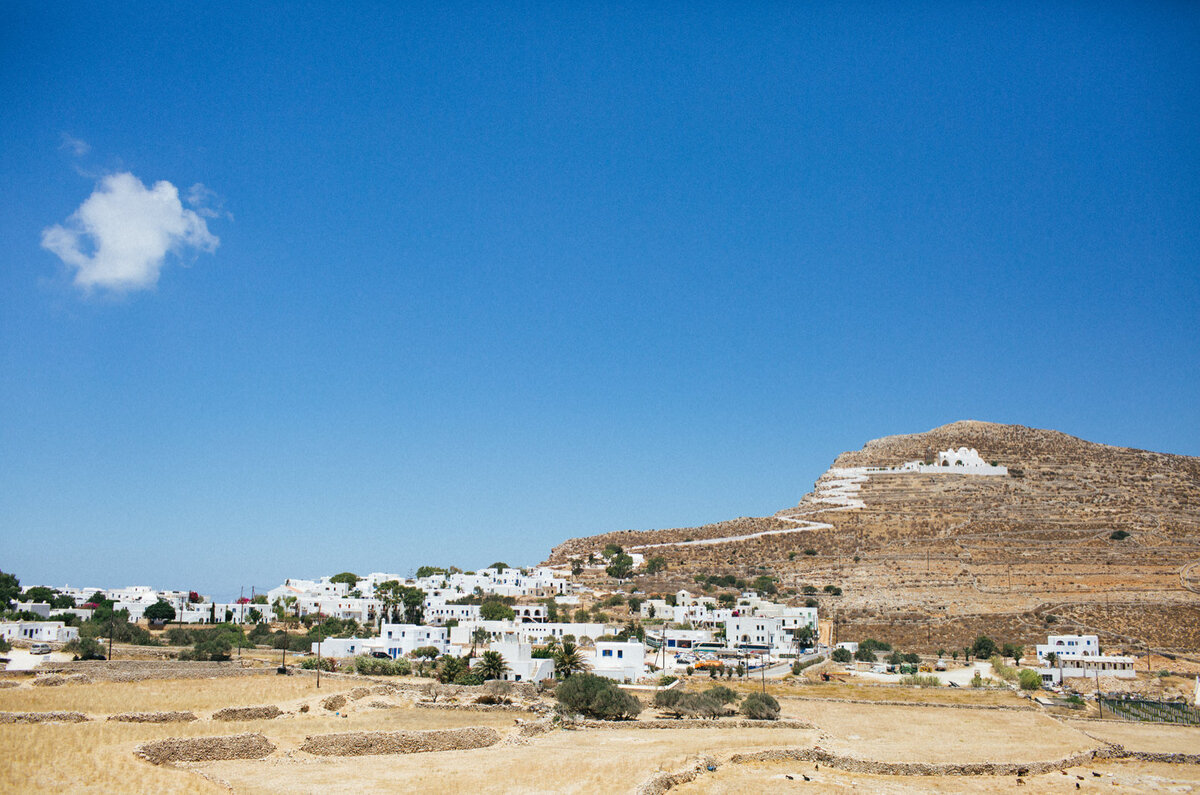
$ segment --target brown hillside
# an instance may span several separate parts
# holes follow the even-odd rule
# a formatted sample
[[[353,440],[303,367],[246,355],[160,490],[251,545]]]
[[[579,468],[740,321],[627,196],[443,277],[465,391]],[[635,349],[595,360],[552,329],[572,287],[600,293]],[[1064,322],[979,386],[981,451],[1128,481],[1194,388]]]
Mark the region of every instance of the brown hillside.
[[[1026,642],[1043,641],[1047,631],[1086,627],[1133,651],[1148,641],[1157,648],[1200,651],[1200,459],[1091,443],[1056,431],[963,420],[923,433],[883,437],[837,457],[834,467],[880,467],[927,459],[948,448],[974,447],[985,460],[1008,466],[1007,477],[953,474],[871,473],[855,494],[862,507],[842,508],[819,500],[841,474],[831,468],[797,506],[768,517],[746,518],[695,528],[622,532],[569,540],[551,551],[552,564],[587,555],[614,541],[628,549],[647,544],[667,544],[638,552],[666,558],[669,576],[641,583],[644,589],[662,590],[690,581],[695,574],[775,575],[784,589],[832,585],[844,590],[840,597],[820,595],[822,612],[837,616],[841,636],[890,634],[897,641],[953,649],[983,630]],[[804,520],[830,526],[802,530]],[[701,546],[696,541],[725,538],[733,540]]]

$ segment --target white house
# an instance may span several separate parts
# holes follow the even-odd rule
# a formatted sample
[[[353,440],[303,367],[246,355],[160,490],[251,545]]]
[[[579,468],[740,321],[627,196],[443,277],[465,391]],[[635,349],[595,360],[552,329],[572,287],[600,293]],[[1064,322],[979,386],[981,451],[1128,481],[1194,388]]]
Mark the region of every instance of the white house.
[[[379,637],[380,644],[387,653],[394,658],[412,653],[415,649],[432,646],[438,650],[439,654],[449,653],[449,634],[447,628],[422,625],[385,623],[381,625]]]
[[[751,615],[730,617],[725,623],[726,633],[726,644],[729,648],[766,647],[772,656],[788,656],[798,654],[799,648],[794,635],[807,626],[815,633],[817,629],[817,608],[796,607],[787,609],[776,616]]]
[[[554,677],[554,660],[547,658],[532,658],[532,644],[513,642],[498,642],[490,645],[489,650],[497,652],[503,657],[509,669],[502,677],[503,681],[520,682],[536,682]],[[475,658],[477,664],[480,658]]]
[[[23,602],[17,601],[14,609],[18,612],[28,612],[49,619],[51,607],[49,603],[45,602]]]
[[[946,450],[938,453],[935,464],[926,464],[922,461],[908,461],[893,470],[929,474],[1007,475],[1009,470],[1004,466],[991,464],[984,460],[974,448],[959,447]],[[890,471],[886,468],[870,468],[870,471]]]
[[[628,641],[596,641],[591,673],[621,682],[633,683],[646,675],[645,648],[641,642],[632,640]]]
[[[1035,646],[1038,663],[1045,665],[1047,654],[1086,656],[1097,656],[1102,654],[1097,635],[1049,635],[1046,644],[1039,644]]]
[[[1039,671],[1044,683],[1060,684],[1063,679],[1078,678],[1090,678],[1101,676],[1128,679],[1136,678],[1135,661],[1134,657],[1111,655],[1088,655],[1063,653],[1059,655],[1057,663],[1052,665],[1047,661]]]
[[[62,622],[48,621],[19,621],[17,622],[0,622],[0,634],[6,641],[21,640],[32,642],[46,642],[65,643],[79,638],[78,628],[67,626]]]

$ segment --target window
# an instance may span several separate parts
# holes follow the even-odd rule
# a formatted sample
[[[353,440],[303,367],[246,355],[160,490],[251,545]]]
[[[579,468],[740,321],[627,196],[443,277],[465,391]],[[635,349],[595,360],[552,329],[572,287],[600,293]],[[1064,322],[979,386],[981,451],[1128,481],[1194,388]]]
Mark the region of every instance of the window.
[[[605,649],[601,651],[601,655],[604,657],[611,657],[612,655],[612,650],[610,649]]]
[[[623,650],[618,650],[617,653],[617,657],[619,658],[623,658]]]

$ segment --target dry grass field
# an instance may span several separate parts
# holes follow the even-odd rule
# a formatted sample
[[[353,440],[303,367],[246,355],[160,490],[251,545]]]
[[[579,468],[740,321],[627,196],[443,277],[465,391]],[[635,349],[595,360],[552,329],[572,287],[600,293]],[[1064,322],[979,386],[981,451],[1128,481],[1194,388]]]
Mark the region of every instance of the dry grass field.
[[[945,777],[937,776],[905,777],[850,773],[822,766],[818,769],[811,763],[783,762],[763,762],[728,766],[670,791],[679,795],[763,795],[779,793],[857,793],[868,792],[889,795],[904,793],[991,793],[1002,791],[1016,791],[1024,793],[1077,793],[1081,791],[1144,792],[1189,792],[1200,789],[1200,766],[1124,762],[1109,762],[1025,777],[1022,785],[1017,785],[1015,777]]]
[[[961,709],[952,706],[851,703],[861,701],[950,698],[956,703],[994,704],[1006,697],[1000,692],[944,689],[933,691],[863,685],[769,685],[780,699],[784,717],[812,723],[813,729],[756,728],[744,729],[675,728],[555,731],[526,738],[517,735],[515,719],[533,719],[532,713],[418,708],[404,695],[373,695],[348,703],[338,716],[320,707],[320,699],[362,683],[354,680],[325,679],[319,692],[312,677],[265,677],[116,682],[0,690],[0,711],[83,711],[93,720],[75,724],[0,724],[0,792],[297,793],[421,791],[499,793],[628,793],[657,772],[689,768],[700,754],[724,760],[734,753],[819,746],[833,753],[888,762],[1025,762],[1057,759],[1113,741],[1140,750],[1197,751],[1199,729],[1055,720],[1036,710]],[[1014,785],[1009,779],[875,776],[814,768],[809,762],[726,764],[679,792],[776,792],[800,786],[785,777],[803,769],[820,791],[866,790],[882,792],[949,791],[981,792]],[[499,745],[475,750],[339,758],[314,756],[299,749],[307,736],[342,732],[456,728],[472,726],[493,727],[504,737]],[[238,734],[261,731],[278,749],[266,758],[155,766],[133,755],[138,745],[152,740]],[[1093,768],[1103,772],[1106,789],[1115,783],[1140,792],[1200,785],[1200,767],[1110,762]],[[201,719],[188,723],[150,724],[107,722],[107,716],[120,711],[192,710]],[[277,704],[286,714],[272,720],[222,722],[209,719],[212,712],[227,706]],[[1030,777],[1028,791],[1058,792],[1078,781],[1057,773]],[[738,690],[753,690],[749,682],[736,684]]]

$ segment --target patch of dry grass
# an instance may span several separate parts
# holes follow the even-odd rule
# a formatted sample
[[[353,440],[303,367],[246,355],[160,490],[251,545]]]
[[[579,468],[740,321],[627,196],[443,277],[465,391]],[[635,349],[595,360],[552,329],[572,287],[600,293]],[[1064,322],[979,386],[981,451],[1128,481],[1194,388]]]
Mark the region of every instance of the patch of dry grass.
[[[393,792],[399,780],[407,791],[500,793],[602,793],[631,790],[658,770],[672,770],[690,763],[697,753],[723,754],[728,752],[812,744],[817,734],[810,730],[758,729],[745,732],[710,729],[644,731],[619,729],[602,731],[565,731],[543,736],[526,745],[408,756],[383,756],[293,761],[275,760],[219,762],[204,766],[206,771],[228,782],[238,793],[325,793],[345,787],[345,781],[353,780],[355,792]]]
[[[782,704],[787,715],[794,715],[819,727],[829,739],[821,744],[831,752],[862,758],[899,762],[928,762],[1025,761],[1057,759],[1099,745],[1096,741],[1054,719],[1033,711],[965,710],[793,700]]]
[[[1081,721],[1068,723],[1073,727],[1095,738],[1122,745],[1128,750],[1161,753],[1182,753],[1195,754],[1200,753],[1200,726],[1178,726],[1117,721]]]
[[[901,793],[990,793],[1015,790],[1032,793],[1077,793],[1078,775],[1083,777],[1083,786],[1094,791],[1098,789],[1132,792],[1188,792],[1200,785],[1200,768],[1195,766],[1116,762],[1110,762],[1059,771],[1024,778],[1025,786],[1016,788],[1014,778],[989,776],[907,777],[851,773],[822,766],[818,769],[811,763],[787,762],[762,762],[741,765],[726,766],[672,790],[673,795],[763,795],[794,792],[849,793],[871,792],[892,795]],[[1093,771],[1101,773],[1100,777],[1092,776]]]
[[[322,696],[349,689],[360,683],[338,679],[323,679],[320,690],[315,689],[315,679],[304,676],[278,676],[268,674],[261,676],[173,680],[146,680],[135,682],[103,682],[53,687],[15,688],[0,690],[0,711],[40,711],[69,710],[105,714],[129,711],[155,711],[182,710],[204,712],[224,707],[280,703],[311,696]]]

